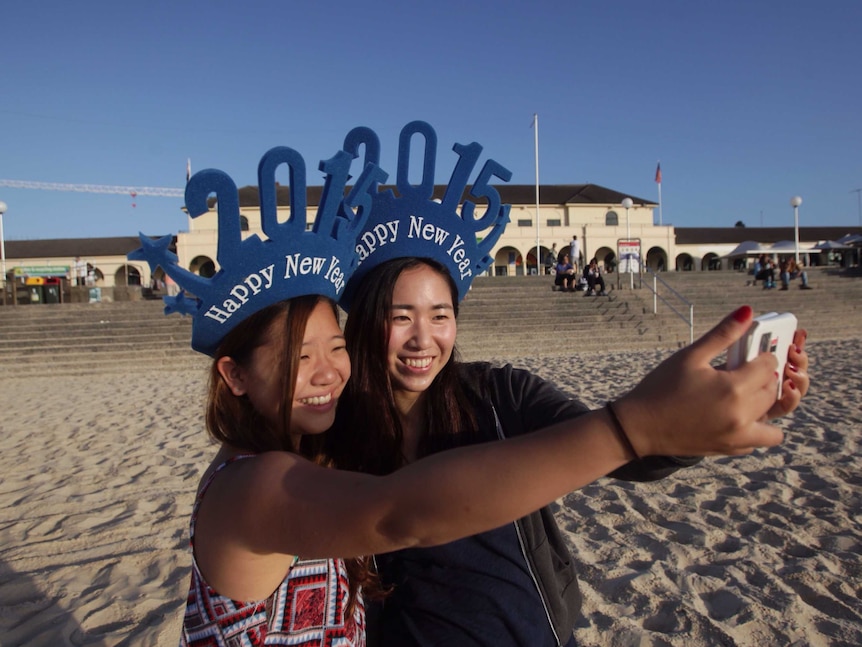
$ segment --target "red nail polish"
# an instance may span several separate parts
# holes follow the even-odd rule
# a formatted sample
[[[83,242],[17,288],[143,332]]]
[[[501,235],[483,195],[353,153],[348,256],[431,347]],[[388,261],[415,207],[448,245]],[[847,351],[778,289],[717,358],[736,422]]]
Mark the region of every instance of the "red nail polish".
[[[791,371],[796,372],[798,372],[798,367],[794,364],[790,362],[788,362],[787,365]]]
[[[733,314],[733,318],[739,322],[743,322],[749,319],[752,313],[752,309],[750,305],[745,305],[737,309]]]
[[[797,387],[795,385],[792,381],[788,385],[791,390],[796,390]]]

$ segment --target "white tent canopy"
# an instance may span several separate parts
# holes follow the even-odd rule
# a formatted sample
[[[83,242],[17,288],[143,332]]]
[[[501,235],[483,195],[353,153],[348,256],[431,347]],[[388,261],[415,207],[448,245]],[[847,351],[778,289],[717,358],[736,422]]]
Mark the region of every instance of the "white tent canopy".
[[[764,253],[768,255],[783,254],[789,254],[796,252],[796,245],[794,241],[779,241],[770,245],[761,244],[755,241],[744,241],[722,258],[731,258],[757,256]],[[816,247],[799,248],[799,253],[820,253],[822,250]]]
[[[768,251],[756,241],[744,241],[738,245],[735,249],[723,257],[728,258],[753,255],[758,255],[766,251]]]
[[[822,251],[837,250],[843,250],[852,249],[855,247],[851,244],[847,244],[836,241],[831,241],[827,240],[819,243],[814,246],[818,249]],[[862,240],[862,237],[859,238]]]
[[[858,234],[847,234],[839,238],[836,242],[840,244],[854,247],[862,245],[862,235]]]

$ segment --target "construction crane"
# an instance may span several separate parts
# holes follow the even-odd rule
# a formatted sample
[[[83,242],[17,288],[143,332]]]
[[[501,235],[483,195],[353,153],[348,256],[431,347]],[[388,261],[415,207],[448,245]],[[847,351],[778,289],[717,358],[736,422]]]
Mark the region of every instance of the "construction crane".
[[[163,187],[139,187],[57,183],[4,179],[0,179],[0,186],[16,188],[76,192],[110,194],[123,194],[132,196],[177,197],[184,198],[184,189]]]

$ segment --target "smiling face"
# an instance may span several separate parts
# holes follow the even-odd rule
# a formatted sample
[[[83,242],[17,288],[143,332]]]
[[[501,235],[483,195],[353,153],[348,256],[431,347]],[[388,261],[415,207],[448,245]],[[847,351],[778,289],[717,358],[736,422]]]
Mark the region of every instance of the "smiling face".
[[[314,306],[308,319],[302,339],[297,375],[292,399],[289,434],[294,435],[322,433],[330,427],[334,420],[336,404],[350,375],[350,363],[343,335],[329,302],[321,301]],[[220,370],[234,395],[247,397],[253,407],[274,430],[281,426],[281,411],[284,385],[279,358],[285,343],[283,326],[277,321],[265,332],[261,344],[254,348],[247,362],[239,366],[229,356],[218,361],[225,363]]]
[[[402,413],[409,409],[428,388],[452,356],[457,328],[450,285],[445,278],[427,265],[420,265],[403,271],[396,281],[392,295],[392,304],[389,316],[389,337],[387,357],[388,369],[397,406]]]
[[[291,420],[291,433],[307,434],[325,432],[334,422],[336,404],[351,374],[351,368],[344,337],[332,309],[327,303],[321,302],[315,308],[308,321],[302,345],[298,373],[295,387]]]

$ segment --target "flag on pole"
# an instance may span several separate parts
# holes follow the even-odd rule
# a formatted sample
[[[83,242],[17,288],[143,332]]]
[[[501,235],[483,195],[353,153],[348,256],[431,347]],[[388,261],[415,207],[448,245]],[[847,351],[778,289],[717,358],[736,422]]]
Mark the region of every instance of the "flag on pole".
[[[657,167],[655,177],[655,181],[656,183],[661,184],[662,180],[661,168],[660,167],[660,163],[661,162],[657,163]]]
[[[191,174],[191,169],[190,158],[187,158],[186,179],[187,184],[190,180]]]

